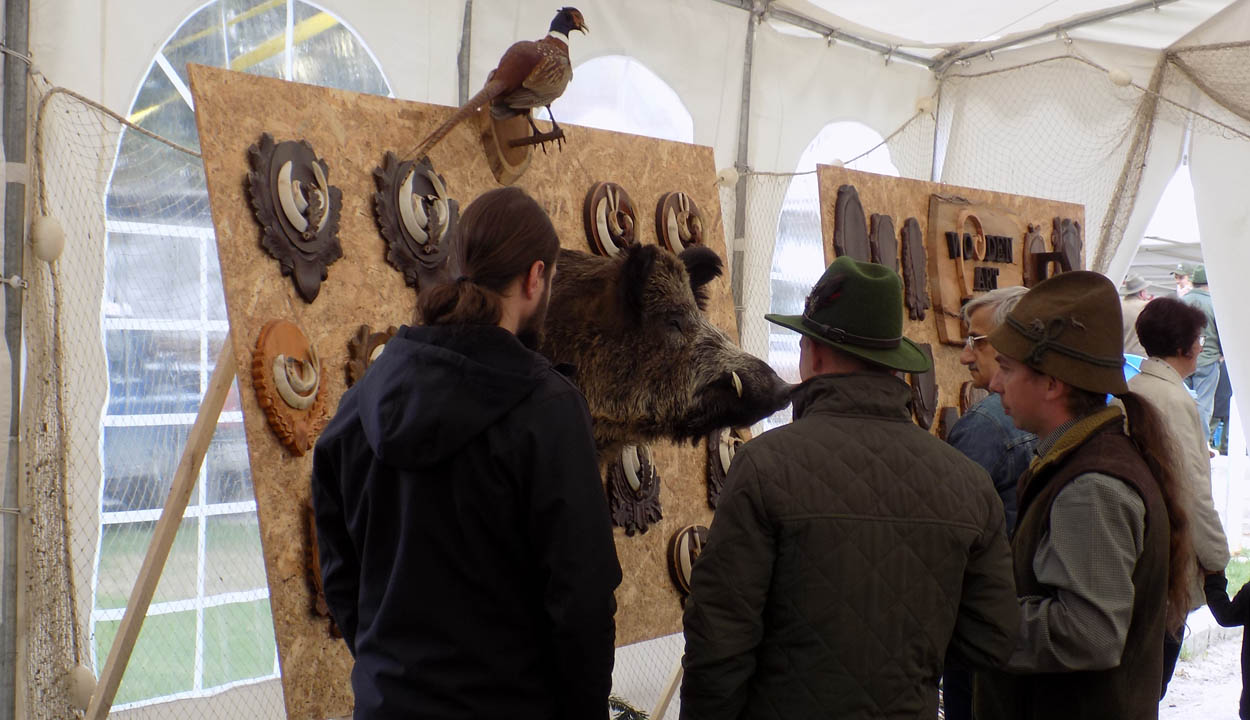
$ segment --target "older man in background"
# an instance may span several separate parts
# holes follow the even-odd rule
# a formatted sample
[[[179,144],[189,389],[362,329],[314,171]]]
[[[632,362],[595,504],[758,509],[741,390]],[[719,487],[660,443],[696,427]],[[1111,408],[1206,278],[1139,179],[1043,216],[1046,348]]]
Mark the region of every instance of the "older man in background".
[[[1018,429],[1004,411],[1001,396],[991,391],[989,395],[968,409],[953,427],[947,439],[950,444],[981,466],[989,475],[1002,502],[1008,536],[1014,532],[1017,505],[1016,498],[1017,481],[1031,461],[1036,436],[1027,431]],[[995,350],[987,338],[1004,320],[1027,290],[1023,287],[1006,287],[976,297],[962,307],[961,315],[968,328],[968,335],[959,359],[967,367],[973,387],[989,391],[990,382],[998,369]],[[948,655],[943,675],[943,704],[947,720],[972,720],[972,674],[956,657]]]
[[[1140,276],[1135,274],[1131,274],[1126,277],[1119,290],[1124,328],[1124,353],[1145,357],[1146,352],[1138,337],[1135,325],[1139,315],[1148,302],[1153,299],[1153,295],[1147,292],[1148,282]]]

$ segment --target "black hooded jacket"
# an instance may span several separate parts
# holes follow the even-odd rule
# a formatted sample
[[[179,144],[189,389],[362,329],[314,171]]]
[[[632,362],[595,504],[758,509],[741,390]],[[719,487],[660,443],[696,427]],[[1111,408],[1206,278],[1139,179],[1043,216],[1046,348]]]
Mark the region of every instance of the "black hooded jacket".
[[[605,718],[614,657],[614,590],[621,580],[586,404],[582,394],[543,357],[527,349],[508,331],[492,326],[403,327],[356,385],[347,392],[314,450],[312,490],[326,600],[356,660],[352,675],[357,720],[392,718]]]

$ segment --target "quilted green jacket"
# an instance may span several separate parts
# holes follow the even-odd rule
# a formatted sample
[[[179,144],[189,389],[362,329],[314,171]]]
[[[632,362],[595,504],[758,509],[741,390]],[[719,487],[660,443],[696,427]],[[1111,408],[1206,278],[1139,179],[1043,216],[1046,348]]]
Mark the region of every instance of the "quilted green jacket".
[[[795,392],[794,423],[759,436],[735,456],[706,545],[692,572],[692,591],[684,613],[686,648],[681,717],[686,720],[846,718],[935,718],[939,683],[948,646],[973,667],[996,666],[1010,654],[1018,627],[1018,609],[1002,504],[983,469],[910,421],[910,387],[891,375],[858,374],[812,378]]]

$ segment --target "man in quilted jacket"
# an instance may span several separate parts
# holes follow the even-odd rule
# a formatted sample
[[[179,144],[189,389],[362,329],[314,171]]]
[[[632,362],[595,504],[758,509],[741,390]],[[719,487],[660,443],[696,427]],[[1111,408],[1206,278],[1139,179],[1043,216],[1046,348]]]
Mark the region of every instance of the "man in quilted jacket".
[[[686,648],[681,714],[683,719],[934,718],[938,707],[938,684],[947,647],[972,667],[995,666],[1008,656],[1019,620],[1002,504],[984,469],[911,422],[911,389],[892,372],[924,373],[932,368],[929,356],[902,334],[902,286],[898,275],[886,267],[840,257],[814,286],[801,316],[766,316],[770,321],[801,333],[801,384],[793,398],[794,422],[749,442],[735,456],[706,545],[692,572],[692,591],[684,612]]]

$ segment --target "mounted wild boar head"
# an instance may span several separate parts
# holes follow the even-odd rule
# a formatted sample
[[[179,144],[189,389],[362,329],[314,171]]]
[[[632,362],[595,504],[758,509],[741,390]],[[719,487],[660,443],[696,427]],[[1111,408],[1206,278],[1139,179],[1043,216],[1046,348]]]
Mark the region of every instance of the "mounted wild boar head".
[[[552,361],[577,367],[576,381],[585,394],[595,425],[595,438],[601,453],[610,452],[627,443],[641,443],[661,438],[696,441],[708,433],[724,427],[749,425],[788,405],[791,388],[766,363],[740,349],[704,316],[708,283],[722,273],[722,261],[712,250],[696,245],[677,255],[652,245],[638,245],[611,259],[563,249],[560,254],[541,349]]]

